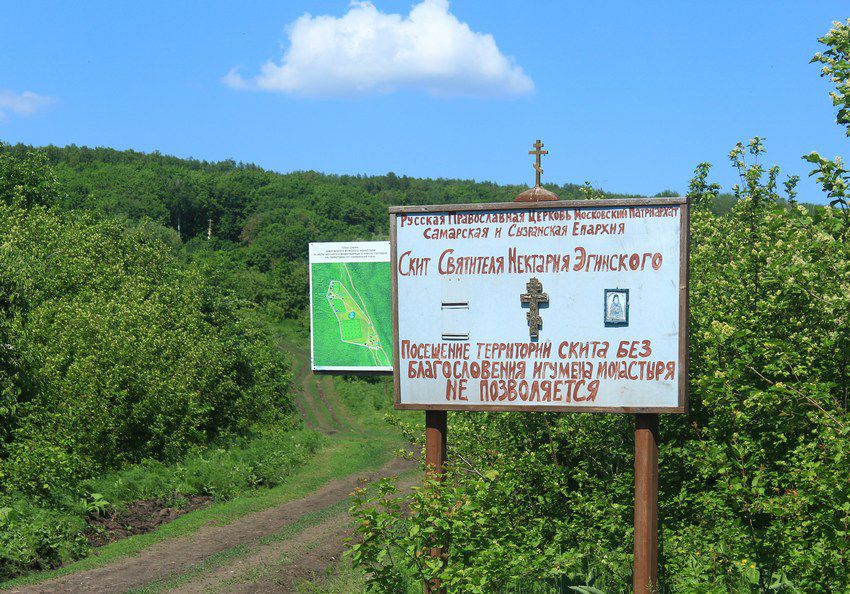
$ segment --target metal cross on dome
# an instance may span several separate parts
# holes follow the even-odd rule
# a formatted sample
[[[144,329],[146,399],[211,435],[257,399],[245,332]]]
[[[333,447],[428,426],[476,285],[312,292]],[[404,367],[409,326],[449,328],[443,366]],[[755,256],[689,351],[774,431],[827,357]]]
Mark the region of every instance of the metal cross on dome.
[[[543,171],[541,159],[542,155],[546,155],[550,152],[547,150],[541,150],[544,145],[540,139],[537,139],[533,145],[535,150],[528,151],[528,154],[537,156],[534,165],[536,173],[536,187],[541,187],[541,176]]]
[[[528,282],[526,286],[527,292],[520,295],[521,304],[529,303],[529,310],[526,315],[529,328],[530,338],[533,340],[538,338],[539,334],[539,329],[542,325],[542,318],[539,312],[539,303],[548,303],[548,294],[542,292],[543,286],[541,282],[536,277],[532,277]]]

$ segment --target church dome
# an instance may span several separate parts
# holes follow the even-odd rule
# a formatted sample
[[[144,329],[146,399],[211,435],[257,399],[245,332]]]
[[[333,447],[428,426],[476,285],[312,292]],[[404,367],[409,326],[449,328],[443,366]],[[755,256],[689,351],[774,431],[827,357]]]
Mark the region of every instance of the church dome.
[[[540,186],[537,186],[526,190],[515,197],[514,202],[535,202],[557,200],[561,199],[556,194]]]

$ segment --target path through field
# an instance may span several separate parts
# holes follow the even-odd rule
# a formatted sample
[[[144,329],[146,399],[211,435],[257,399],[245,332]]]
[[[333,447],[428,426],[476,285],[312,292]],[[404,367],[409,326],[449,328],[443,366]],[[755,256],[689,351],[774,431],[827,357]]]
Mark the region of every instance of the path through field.
[[[157,592],[290,592],[295,584],[307,580],[320,580],[328,568],[337,564],[344,550],[344,539],[350,534],[352,523],[347,511],[352,491],[364,481],[374,481],[386,476],[399,475],[399,487],[406,490],[420,480],[413,463],[393,457],[379,469],[364,473],[357,473],[330,481],[302,498],[288,501],[270,508],[245,515],[229,523],[210,522],[190,534],[157,542],[131,556],[120,558],[106,565],[69,574],[34,585],[15,588],[10,592],[132,592],[137,594]],[[298,407],[307,424],[334,439],[357,439],[361,427],[337,394],[331,377],[315,377],[310,373],[307,354],[297,350],[294,354],[294,374],[302,389],[298,397]]]

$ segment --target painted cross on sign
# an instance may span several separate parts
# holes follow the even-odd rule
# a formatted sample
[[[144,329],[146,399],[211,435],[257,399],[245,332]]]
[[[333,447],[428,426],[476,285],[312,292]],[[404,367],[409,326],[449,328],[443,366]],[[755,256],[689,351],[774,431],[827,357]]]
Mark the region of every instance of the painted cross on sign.
[[[529,304],[529,310],[526,315],[529,328],[529,332],[531,340],[537,340],[539,335],[539,330],[542,326],[542,318],[539,312],[539,304],[544,303],[548,303],[548,294],[542,292],[543,286],[541,282],[536,277],[532,277],[528,282],[526,286],[527,293],[520,294],[520,300],[522,304]]]

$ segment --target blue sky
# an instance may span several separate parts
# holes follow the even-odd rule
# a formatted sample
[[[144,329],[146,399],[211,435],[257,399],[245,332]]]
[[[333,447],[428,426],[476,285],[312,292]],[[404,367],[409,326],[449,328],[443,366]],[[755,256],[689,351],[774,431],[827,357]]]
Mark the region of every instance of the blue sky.
[[[714,177],[728,188],[736,177],[725,157],[736,141],[759,135],[767,138],[768,161],[805,178],[809,169],[799,156],[812,150],[850,158],[850,143],[839,126],[818,67],[808,63],[832,21],[850,17],[846,1],[597,2],[489,2],[426,0],[415,17],[410,12],[419,1],[374,0],[374,9],[341,1],[299,2],[43,2],[34,0],[7,7],[0,30],[0,139],[9,142],[130,148],[211,160],[233,158],[280,171],[311,169],[332,173],[379,174],[388,171],[422,177],[454,177],[528,184],[534,179],[527,150],[536,137],[543,139],[551,153],[544,163],[544,179],[559,183],[588,181],[607,190],[651,194],[669,188],[683,192],[694,166],[702,160],[715,163]],[[799,199],[823,202],[812,181],[805,181]]]

